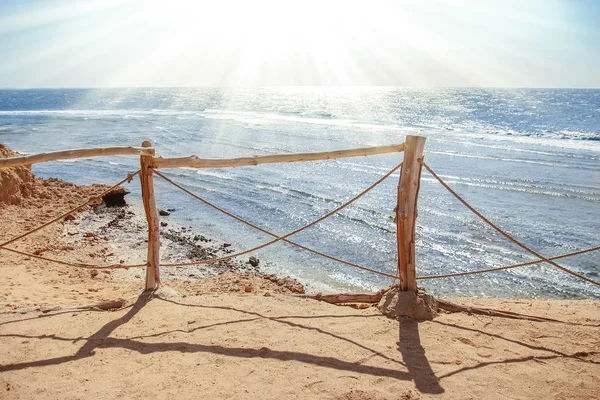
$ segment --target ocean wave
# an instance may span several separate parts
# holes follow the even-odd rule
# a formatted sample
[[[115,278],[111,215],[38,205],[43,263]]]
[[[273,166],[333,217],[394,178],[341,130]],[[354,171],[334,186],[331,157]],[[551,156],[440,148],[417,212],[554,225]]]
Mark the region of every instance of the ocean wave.
[[[224,172],[220,170],[197,169],[196,174],[199,175],[207,177],[212,177],[216,178],[230,181],[236,179],[237,175],[232,173]]]
[[[592,202],[600,202],[600,195],[595,192],[576,191],[574,190],[563,190],[556,188],[552,188],[552,190],[542,187],[538,188],[530,187],[519,187],[512,185],[507,185],[468,181],[459,179],[455,180],[451,179],[443,179],[449,186],[458,185],[464,186],[513,192],[518,192],[553,197],[561,197],[575,199]],[[436,178],[422,177],[420,181],[433,184],[437,183]]]
[[[416,129],[415,127],[405,126],[397,124],[387,124],[367,123],[349,119],[335,119],[321,115],[319,116],[302,116],[246,111],[238,111],[215,109],[206,109],[201,115],[206,118],[211,119],[228,120],[245,123],[251,125],[265,125],[273,123],[274,121],[283,122],[307,124],[313,124],[353,128],[359,128],[373,130],[408,131]]]
[[[53,115],[57,115],[87,117],[99,116],[103,117],[118,116],[125,118],[125,119],[143,116],[167,116],[190,115],[197,115],[202,111],[189,111],[177,110],[159,109],[143,110],[121,109],[46,109],[42,110],[0,110],[0,115],[15,116]]]
[[[448,156],[452,157],[467,158],[508,162],[537,165],[566,168],[572,168],[574,164],[566,162],[556,162],[515,158],[496,156],[477,154],[469,154],[461,152],[445,151],[433,151],[433,150],[428,153]],[[577,168],[595,171],[599,169],[596,167],[591,167],[584,165],[578,165]]]

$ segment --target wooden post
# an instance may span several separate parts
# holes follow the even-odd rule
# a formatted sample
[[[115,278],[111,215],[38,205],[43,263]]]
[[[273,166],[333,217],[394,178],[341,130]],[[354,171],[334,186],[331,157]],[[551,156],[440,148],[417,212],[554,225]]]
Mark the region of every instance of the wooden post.
[[[160,273],[159,269],[160,251],[159,223],[158,214],[155,202],[153,179],[153,155],[140,155],[140,162],[141,167],[140,176],[142,195],[148,226],[148,248],[147,259],[148,265],[146,271],[146,279],[145,290],[153,290],[157,288],[160,283]],[[153,147],[149,141],[144,141],[141,147]]]
[[[418,160],[423,157],[424,144],[427,138],[418,136],[407,136],[405,141],[404,156],[404,161],[401,169],[400,180],[398,188],[398,204],[396,210],[397,238],[398,254],[398,265],[400,276],[400,285],[402,291],[417,291],[416,276],[415,241],[415,231],[417,212],[417,200],[420,182],[421,166]]]

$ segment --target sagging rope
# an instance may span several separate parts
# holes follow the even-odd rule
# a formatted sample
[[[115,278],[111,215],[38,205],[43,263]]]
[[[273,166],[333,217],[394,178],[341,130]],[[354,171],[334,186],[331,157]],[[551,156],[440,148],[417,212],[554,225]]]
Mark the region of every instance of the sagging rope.
[[[422,280],[444,278],[478,274],[497,271],[515,268],[537,264],[545,262],[543,260],[536,260],[532,261],[500,267],[471,271],[447,274],[435,275],[419,276],[415,278],[418,280]],[[594,247],[578,251],[548,258],[549,260],[553,260],[565,258],[594,251],[600,250],[600,246]]]
[[[472,212],[503,236],[522,248],[540,259],[538,262],[546,262],[568,274],[572,275],[587,282],[591,283],[597,286],[600,286],[600,282],[595,281],[560,265],[551,260],[553,258],[547,258],[527,246],[513,237],[493,223],[475,209],[469,204],[444,182],[422,159],[419,161],[422,166],[426,168],[429,173],[437,180],[456,198]]]
[[[128,174],[127,177],[99,194],[89,199],[84,203],[41,225],[8,241],[0,244],[0,250],[4,250],[26,256],[60,264],[82,268],[93,269],[123,269],[147,266],[147,263],[142,264],[126,265],[117,264],[111,265],[96,265],[77,263],[72,263],[64,261],[41,256],[24,252],[14,249],[6,247],[9,244],[19,240],[40,230],[60,220],[90,204],[98,201],[101,197],[110,192],[125,182],[131,182],[132,180],[141,170],[136,171],[136,172]]]
[[[176,267],[205,264],[228,260],[232,258],[250,253],[280,241],[286,242],[302,249],[343,264],[371,272],[397,280],[397,276],[369,268],[334,257],[287,239],[287,238],[304,230],[320,222],[351,204],[367,193],[386,179],[401,167],[403,163],[400,163],[378,180],[360,193],[345,203],[305,226],[295,230],[285,235],[280,236],[241,218],[215,205],[186,189],[156,170],[153,170],[155,174],[179,189],[207,205],[220,212],[259,231],[274,237],[275,239],[249,250],[244,251],[231,255],[215,259],[205,260],[194,262],[161,264],[161,266],[170,267]]]
[[[69,266],[86,269],[126,269],[140,267],[147,267],[149,263],[126,265],[121,264],[101,265],[97,265],[78,263],[73,263],[55,259],[33,254],[32,254],[9,248],[2,248],[5,250],[16,253],[21,255],[39,259],[42,260],[56,263]]]
[[[94,202],[98,202],[98,199],[116,188],[125,182],[130,182],[141,170],[137,170],[134,174],[128,174],[126,178],[117,183],[96,196],[92,197],[86,202],[76,207],[53,219],[29,231],[10,240],[0,244],[0,248],[3,248],[7,245],[21,239],[46,227],[66,217],[72,213],[77,211],[86,206]]]

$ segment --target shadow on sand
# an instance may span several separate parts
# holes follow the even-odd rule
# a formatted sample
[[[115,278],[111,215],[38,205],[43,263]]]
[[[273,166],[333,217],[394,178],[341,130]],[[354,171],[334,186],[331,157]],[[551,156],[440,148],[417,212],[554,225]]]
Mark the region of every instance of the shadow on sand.
[[[357,315],[331,315],[289,316],[269,317],[256,312],[230,307],[211,306],[180,303],[170,300],[153,298],[180,306],[204,308],[218,308],[250,315],[251,318],[237,319],[199,327],[189,330],[173,330],[150,335],[127,338],[116,338],[110,336],[116,329],[132,320],[152,298],[152,293],[143,293],[123,316],[109,322],[88,338],[70,338],[53,335],[42,335],[38,336],[11,334],[4,334],[0,337],[18,337],[34,339],[45,339],[74,342],[83,341],[83,345],[75,354],[41,360],[10,364],[0,366],[0,372],[20,370],[61,364],[94,356],[97,349],[106,348],[121,348],[145,354],[175,351],[185,353],[210,353],[241,358],[252,358],[256,357],[286,361],[295,361],[322,367],[331,368],[380,377],[387,377],[400,380],[414,381],[417,389],[423,393],[437,394],[444,392],[433,372],[420,342],[418,323],[411,320],[401,320],[398,346],[403,362],[395,358],[372,349],[350,338],[344,337],[321,328],[305,325],[290,320],[321,318],[351,318]],[[260,319],[266,319],[297,328],[310,330],[351,344],[372,353],[361,361],[349,361],[338,358],[300,352],[276,350],[266,348],[228,347],[217,345],[207,345],[182,342],[169,342],[149,343],[139,340],[150,337],[157,337],[168,333],[177,332],[188,334],[217,325],[245,323]],[[363,362],[374,357],[379,357],[397,365],[397,369],[369,365],[362,365]],[[359,317],[379,317],[375,315]]]

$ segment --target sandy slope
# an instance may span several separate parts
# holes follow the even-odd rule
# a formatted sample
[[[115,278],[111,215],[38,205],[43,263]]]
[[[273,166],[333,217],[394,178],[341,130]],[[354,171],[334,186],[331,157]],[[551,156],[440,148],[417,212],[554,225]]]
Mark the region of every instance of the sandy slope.
[[[568,301],[481,299],[460,299],[463,303],[555,318],[566,323],[536,322],[460,314],[442,314],[432,322],[390,321],[373,308],[359,310],[286,295],[293,286],[256,274],[225,274],[196,281],[168,280],[160,298],[138,297],[142,286],[143,270],[93,274],[88,270],[75,269],[0,251],[0,399],[50,398],[71,399],[90,398],[239,398],[272,399],[305,398],[334,399],[506,398],[539,399],[597,398],[600,391],[600,302],[588,301]],[[14,206],[0,206],[0,240],[14,237],[87,197],[99,188],[79,188],[57,181],[41,182],[36,195]],[[82,262],[99,263],[119,262],[118,244],[110,237],[68,233],[77,220],[52,226],[13,247],[32,252],[38,250],[43,255]],[[79,311],[68,307],[119,298],[131,299],[131,306],[119,311]],[[41,308],[60,306],[64,307],[44,314]]]

